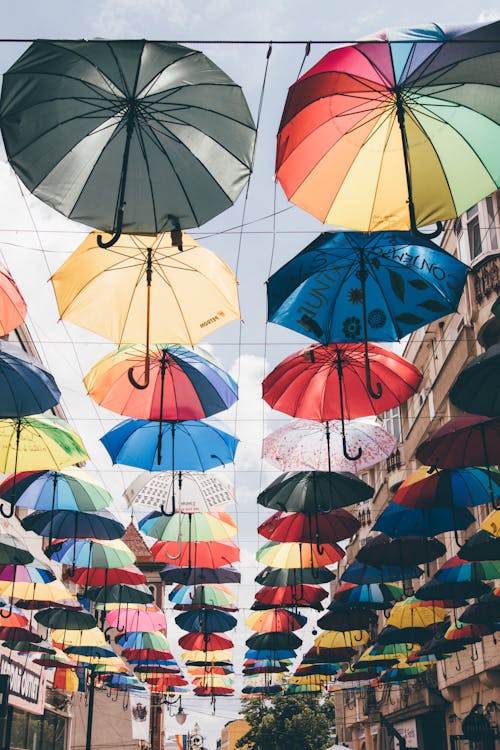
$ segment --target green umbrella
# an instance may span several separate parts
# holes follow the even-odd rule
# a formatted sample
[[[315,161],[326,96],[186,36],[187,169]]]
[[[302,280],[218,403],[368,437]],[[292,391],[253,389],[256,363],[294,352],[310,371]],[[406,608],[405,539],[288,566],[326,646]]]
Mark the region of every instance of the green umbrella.
[[[87,598],[95,602],[96,609],[105,608],[107,604],[147,604],[153,602],[154,597],[147,586],[142,584],[137,586],[122,584],[115,584],[101,587],[89,587],[86,594]]]
[[[35,614],[35,620],[42,625],[48,628],[64,630],[87,630],[97,627],[96,619],[88,612],[76,610],[69,610],[58,608],[47,608]]]
[[[148,42],[144,40],[108,41],[35,41],[4,75],[0,108],[1,128],[10,164],[30,191],[67,217],[117,235],[101,246],[112,246],[122,231],[131,234],[156,234],[163,231],[198,226],[233,205],[251,171],[255,138],[255,126],[240,87],[202,53],[174,43]]]

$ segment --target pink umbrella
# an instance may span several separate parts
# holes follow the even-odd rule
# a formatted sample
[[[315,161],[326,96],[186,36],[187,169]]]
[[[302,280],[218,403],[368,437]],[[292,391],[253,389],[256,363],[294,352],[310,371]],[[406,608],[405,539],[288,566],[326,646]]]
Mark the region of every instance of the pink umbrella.
[[[0,264],[0,336],[3,336],[16,328],[23,323],[27,312],[26,302],[9,272],[5,267]]]
[[[141,610],[125,608],[114,610],[108,613],[106,617],[106,623],[110,626],[122,632],[153,632],[166,629],[166,619],[164,614],[159,608],[156,607],[145,610]]]

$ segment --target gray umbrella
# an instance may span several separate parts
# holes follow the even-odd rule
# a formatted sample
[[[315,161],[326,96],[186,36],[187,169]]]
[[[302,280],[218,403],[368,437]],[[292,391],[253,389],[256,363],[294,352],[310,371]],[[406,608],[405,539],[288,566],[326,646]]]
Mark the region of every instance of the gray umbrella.
[[[4,75],[0,105],[0,124],[9,161],[30,192],[68,217],[117,235],[103,246],[112,246],[121,232],[151,234],[201,225],[233,204],[250,174],[255,140],[255,127],[241,88],[202,53],[174,43],[155,43],[142,40],[110,41],[35,41]]]

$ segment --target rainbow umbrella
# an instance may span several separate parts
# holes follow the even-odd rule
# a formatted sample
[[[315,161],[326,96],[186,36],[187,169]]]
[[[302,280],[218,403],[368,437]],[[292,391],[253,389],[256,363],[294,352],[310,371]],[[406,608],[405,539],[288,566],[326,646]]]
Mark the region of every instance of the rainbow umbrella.
[[[120,636],[116,639],[118,644],[125,650],[128,649],[151,649],[163,651],[171,651],[166,636],[158,632],[133,632],[133,631]]]
[[[293,631],[303,628],[307,621],[305,616],[291,612],[285,609],[280,609],[276,608],[262,612],[253,612],[246,618],[245,623],[247,627],[256,632],[274,632]]]
[[[445,583],[469,582],[484,581],[500,579],[500,561],[481,561],[467,562],[456,555],[445,562],[438,570],[433,579]]]
[[[334,601],[353,606],[358,605],[366,605],[370,608],[375,609],[389,609],[395,601],[399,601],[404,595],[404,591],[400,586],[390,583],[358,584],[344,583],[338,587],[334,595]]]
[[[345,551],[334,543],[321,545],[319,550],[316,544],[297,542],[268,542],[257,550],[256,557],[259,562],[273,567],[292,568],[314,568],[334,564],[344,557]]]
[[[179,567],[186,567],[189,571],[199,567],[216,568],[228,565],[239,560],[240,552],[239,547],[231,540],[226,539],[221,541],[203,542],[170,542],[156,541],[151,548],[151,552],[156,562],[173,563]]]
[[[175,586],[169,594],[169,600],[174,603],[174,609],[182,609],[206,607],[214,607],[228,611],[236,610],[235,603],[236,596],[229,587],[222,584],[213,584],[211,585],[183,586],[179,585]]]
[[[491,110],[491,97],[498,83],[495,75],[500,49],[497,21],[488,25],[443,28],[434,23],[424,28],[383,31],[355,45],[336,48],[329,52],[290,87],[279,129],[276,162],[276,175],[289,199],[324,222],[363,231],[410,229],[458,216],[485,196],[495,191],[500,182],[499,166],[495,146],[498,141],[499,119]]]
[[[139,522],[139,529],[145,534],[159,540],[172,542],[177,541],[191,541],[195,542],[208,541],[218,541],[229,538],[237,533],[237,525],[229,514],[223,511],[213,511],[209,513],[187,513],[183,512],[177,513],[172,516],[166,516],[158,511],[152,511]]]
[[[89,585],[98,585],[92,583],[92,573],[97,569],[121,568],[129,565],[135,561],[135,554],[119,539],[73,539],[56,542],[47,550],[48,556],[53,560],[60,563],[73,566],[74,572],[71,576],[77,575],[77,568],[87,569],[89,574],[85,582]],[[114,582],[110,576],[107,583]]]
[[[5,500],[20,507],[35,510],[53,511],[58,510],[81,511],[99,511],[109,506],[113,499],[111,495],[91,474],[76,467],[69,467],[62,471],[28,471],[8,476],[0,485],[0,497]]]
[[[437,507],[449,507],[476,506],[497,500],[500,496],[500,471],[476,467],[455,468],[437,470],[430,473],[428,467],[422,466],[407,477],[394,495],[393,501],[406,507],[423,509]]]
[[[395,666],[383,673],[378,679],[379,683],[385,683],[400,682],[413,679],[427,670],[430,665],[421,663],[419,664],[410,664],[403,662],[399,662]]]

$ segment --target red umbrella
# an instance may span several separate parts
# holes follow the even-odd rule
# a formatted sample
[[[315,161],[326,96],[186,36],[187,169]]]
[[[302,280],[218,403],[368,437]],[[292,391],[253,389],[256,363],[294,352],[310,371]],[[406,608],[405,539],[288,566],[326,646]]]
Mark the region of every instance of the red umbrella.
[[[293,613],[285,609],[271,609],[259,612],[252,612],[247,618],[245,622],[250,629],[256,632],[274,632],[293,631],[303,628],[307,620],[304,616]]]
[[[203,633],[188,633],[179,639],[179,646],[190,651],[214,651],[228,649],[233,647],[233,642],[229,639],[216,633],[205,634]]]
[[[234,688],[224,687],[198,686],[194,687],[194,692],[197,696],[210,697],[221,696],[234,694]]]
[[[317,609],[321,609],[320,602],[328,596],[327,592],[319,585],[301,584],[294,586],[272,587],[263,587],[256,592],[255,597],[257,601],[263,604],[275,606],[290,606],[309,607]]]
[[[158,660],[171,660],[174,658],[172,652],[154,649],[123,649],[121,655],[124,659],[129,660],[149,661]]]
[[[440,468],[450,468],[493,465],[497,465],[500,461],[500,418],[494,418],[472,415],[463,415],[449,420],[418,447],[416,454],[417,459],[423,464]]]
[[[16,328],[24,322],[27,311],[26,303],[21,293],[9,272],[6,268],[0,265],[0,336],[4,336]]]
[[[76,584],[88,587],[105,586],[117,584],[126,584],[133,585],[145,583],[146,579],[143,573],[134,564],[120,568],[82,568],[76,567],[73,573],[67,578]]]
[[[336,542],[349,538],[360,528],[361,524],[356,518],[344,509],[339,509],[325,513],[309,515],[311,514],[280,511],[275,513],[258,527],[258,533],[270,540],[280,542],[306,542],[318,544]]]
[[[341,419],[344,451],[347,456],[347,445],[345,441],[345,420],[379,414],[401,404],[417,391],[422,375],[414,365],[392,352],[374,344],[368,344],[367,350],[370,369],[376,381],[377,394],[368,390],[365,380],[365,344],[338,343],[326,345],[313,345],[291,355],[281,362],[263,381],[263,398],[273,408],[292,416],[324,422],[337,419]]]
[[[231,540],[224,541],[196,542],[170,542],[156,541],[151,548],[151,552],[156,562],[172,563],[177,566],[190,568],[201,567],[217,568],[239,561],[239,546]]]

